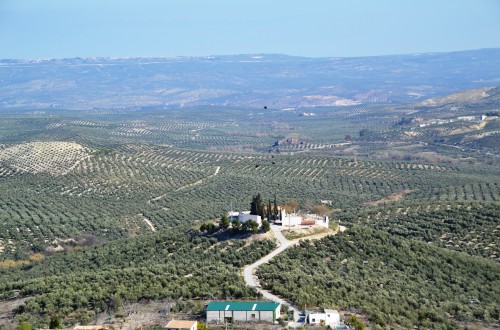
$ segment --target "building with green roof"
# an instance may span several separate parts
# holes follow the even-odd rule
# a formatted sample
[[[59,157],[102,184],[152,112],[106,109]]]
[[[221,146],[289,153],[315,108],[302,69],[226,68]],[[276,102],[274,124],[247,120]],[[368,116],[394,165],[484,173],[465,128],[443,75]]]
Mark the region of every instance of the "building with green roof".
[[[207,323],[220,323],[236,321],[243,322],[270,322],[272,323],[280,317],[281,304],[274,302],[241,302],[228,301],[224,302],[213,302],[209,303],[206,309]]]

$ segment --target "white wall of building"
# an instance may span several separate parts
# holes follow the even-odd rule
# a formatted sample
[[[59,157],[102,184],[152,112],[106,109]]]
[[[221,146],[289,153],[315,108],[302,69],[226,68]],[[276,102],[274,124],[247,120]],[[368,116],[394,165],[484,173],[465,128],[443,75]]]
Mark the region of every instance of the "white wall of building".
[[[325,312],[323,313],[311,313],[307,315],[307,323],[312,324],[321,324],[325,326],[330,326],[332,327],[340,325],[340,316],[337,310],[325,310]]]
[[[251,215],[249,210],[244,212],[240,212],[238,218],[241,223],[244,223],[250,220],[252,220],[259,224],[259,227],[262,223],[262,221],[261,216],[257,215]]]
[[[239,217],[239,213],[241,212],[234,211],[230,211],[229,213],[228,211],[227,217],[228,217],[230,221],[234,221]]]
[[[300,225],[302,221],[302,217],[299,216],[294,214],[288,214],[290,215],[283,216],[282,219],[282,226],[293,227],[299,226]]]
[[[257,313],[260,313],[260,321],[267,322],[273,323],[272,322],[274,321],[273,316],[273,311],[261,311]]]
[[[329,228],[329,218],[328,216],[324,216],[323,220],[317,220],[315,221],[317,226],[321,226],[327,228]]]
[[[239,212],[235,211],[230,211],[227,215],[230,221],[234,221],[237,219],[242,223],[244,223],[250,220],[252,220],[259,224],[259,226],[262,225],[262,220],[261,216],[257,215],[252,215],[251,216],[250,211],[243,211]]]
[[[274,314],[276,314],[276,320],[280,315],[280,309],[279,306],[275,312],[271,311],[207,311],[206,314],[207,319],[207,323],[224,323],[226,320],[226,318],[232,318],[233,321],[240,322],[274,322]]]
[[[299,226],[301,223],[303,219],[300,215],[299,217],[296,213],[287,214],[286,210],[283,209],[281,212],[282,224],[282,226],[293,227]]]

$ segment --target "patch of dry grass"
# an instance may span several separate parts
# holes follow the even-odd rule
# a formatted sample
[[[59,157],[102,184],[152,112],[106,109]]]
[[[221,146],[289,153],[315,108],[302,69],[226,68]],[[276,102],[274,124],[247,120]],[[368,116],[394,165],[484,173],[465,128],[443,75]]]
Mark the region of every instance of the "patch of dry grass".
[[[285,237],[289,240],[294,240],[304,238],[313,238],[316,236],[321,235],[319,236],[324,236],[335,233],[335,230],[329,229],[331,228],[317,227],[310,227],[306,228],[298,228],[284,229],[282,232]]]
[[[2,261],[0,261],[0,269],[5,269],[23,266],[28,264],[32,262],[35,262],[43,260],[46,257],[42,254],[38,253],[32,255],[28,257],[28,259],[19,260],[15,260],[9,259]]]

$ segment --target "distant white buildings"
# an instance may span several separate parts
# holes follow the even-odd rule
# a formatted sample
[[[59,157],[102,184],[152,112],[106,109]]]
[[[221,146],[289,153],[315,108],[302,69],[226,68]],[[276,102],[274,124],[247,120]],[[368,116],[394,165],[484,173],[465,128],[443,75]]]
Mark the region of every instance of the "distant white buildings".
[[[425,127],[431,125],[439,125],[451,123],[459,121],[478,122],[494,120],[498,118],[498,116],[489,116],[482,114],[484,115],[464,116],[460,116],[455,118],[445,119],[430,119],[418,118],[417,122],[419,127]]]
[[[461,121],[480,121],[482,120],[482,116],[461,116],[456,118],[458,119],[456,120]]]

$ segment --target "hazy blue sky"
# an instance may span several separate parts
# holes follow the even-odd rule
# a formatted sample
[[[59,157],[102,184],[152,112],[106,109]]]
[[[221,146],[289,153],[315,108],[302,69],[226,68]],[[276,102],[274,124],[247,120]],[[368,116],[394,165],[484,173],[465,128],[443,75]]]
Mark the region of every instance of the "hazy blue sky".
[[[235,54],[248,53],[278,53],[307,56],[355,56],[428,52],[500,47],[500,0],[314,0],[308,1],[282,0],[223,0],[0,0],[0,58],[15,58],[113,56],[161,56]]]

